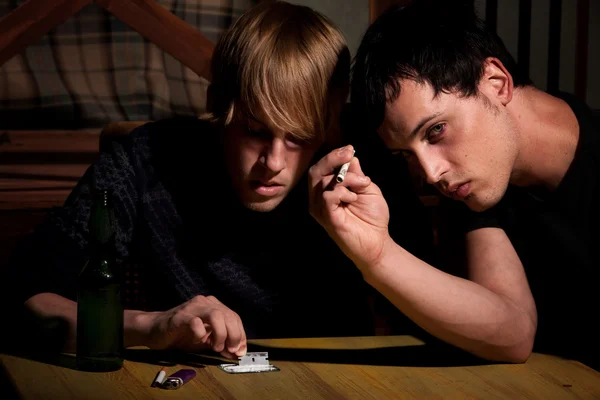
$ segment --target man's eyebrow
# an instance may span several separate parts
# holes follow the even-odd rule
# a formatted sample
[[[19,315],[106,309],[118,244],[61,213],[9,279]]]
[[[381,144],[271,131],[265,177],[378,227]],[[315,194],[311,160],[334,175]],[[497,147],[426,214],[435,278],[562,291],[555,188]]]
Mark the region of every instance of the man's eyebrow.
[[[422,128],[424,125],[433,119],[439,116],[443,112],[438,112],[434,114],[424,118],[420,121],[410,134],[409,137],[410,138],[414,137]]]
[[[400,148],[389,148],[388,150],[393,154],[403,153],[407,153],[412,154],[412,150],[408,149]]]

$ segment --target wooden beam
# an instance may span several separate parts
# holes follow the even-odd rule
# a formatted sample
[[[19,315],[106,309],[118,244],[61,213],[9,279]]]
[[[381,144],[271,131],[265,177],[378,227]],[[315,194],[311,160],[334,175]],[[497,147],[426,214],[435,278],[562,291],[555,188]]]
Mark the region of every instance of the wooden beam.
[[[486,0],[485,17],[485,22],[490,31],[497,33],[497,20],[498,4],[498,0]]]
[[[518,64],[520,69],[529,77],[530,61],[530,53],[531,47],[530,42],[531,36],[532,4],[532,0],[520,0],[519,5],[519,17],[518,40]]]
[[[385,11],[392,6],[397,4],[401,5],[405,5],[409,4],[412,0],[369,0],[369,23],[373,23],[377,18],[380,15]]]
[[[577,20],[576,27],[577,31],[576,42],[576,53],[575,76],[575,94],[581,101],[586,102],[587,88],[588,58],[589,32],[590,16],[590,0],[578,0],[577,5]]]
[[[166,52],[171,55],[200,76],[210,80],[210,65],[215,44],[196,29],[173,14],[153,0],[95,0],[101,6]]]
[[[28,0],[8,14],[0,18],[0,66],[17,54],[21,52],[30,44],[38,40],[45,34],[58,25],[62,23],[85,6],[91,3],[93,0]]]
[[[561,26],[562,16],[562,0],[550,0],[549,34],[548,43],[548,66],[547,89],[549,93],[554,93],[559,89],[560,67]]]

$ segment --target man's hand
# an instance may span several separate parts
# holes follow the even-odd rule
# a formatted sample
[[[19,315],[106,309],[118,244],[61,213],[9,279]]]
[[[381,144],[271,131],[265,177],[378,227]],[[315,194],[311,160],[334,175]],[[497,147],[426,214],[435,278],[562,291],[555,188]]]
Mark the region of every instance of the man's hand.
[[[247,345],[245,332],[239,315],[227,307],[213,296],[197,296],[192,299],[176,307],[164,312],[139,313],[135,318],[135,329],[145,338],[144,344],[153,349],[164,349],[173,348],[194,351],[210,348],[228,358],[236,359],[246,353]]]
[[[362,172],[358,159],[354,157],[351,145],[331,152],[310,168],[309,175],[310,213],[325,229],[342,250],[361,270],[375,264],[380,257],[386,244],[391,241],[388,230],[389,212],[387,204],[379,188]],[[342,164],[351,160],[350,166],[343,182],[336,184],[335,175]]]

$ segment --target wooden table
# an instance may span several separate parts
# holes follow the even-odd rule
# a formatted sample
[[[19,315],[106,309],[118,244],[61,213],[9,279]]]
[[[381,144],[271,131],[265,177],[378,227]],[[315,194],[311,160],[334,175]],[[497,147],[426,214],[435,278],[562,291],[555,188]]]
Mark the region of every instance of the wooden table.
[[[14,396],[26,399],[152,399],[156,398],[191,399],[404,399],[412,398],[457,399],[596,399],[600,398],[600,373],[580,363],[546,355],[533,354],[527,363],[514,365],[486,363],[463,353],[428,345],[410,336],[379,336],[373,337],[253,340],[250,344],[250,351],[269,351],[270,361],[282,371],[253,374],[229,374],[216,367],[225,360],[211,355],[194,355],[172,352],[159,352],[141,348],[129,349],[123,370],[109,373],[89,373],[75,370],[72,354],[44,362],[13,355],[1,355],[4,372],[1,397],[14,390]],[[197,374],[194,379],[179,389],[171,391],[149,387],[162,363],[170,363],[169,372],[174,372],[180,368],[196,368]]]

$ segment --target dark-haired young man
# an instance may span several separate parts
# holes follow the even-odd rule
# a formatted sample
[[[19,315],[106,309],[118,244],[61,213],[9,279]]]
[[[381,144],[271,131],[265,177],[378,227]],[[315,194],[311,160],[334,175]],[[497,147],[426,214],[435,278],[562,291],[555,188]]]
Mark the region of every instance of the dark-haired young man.
[[[560,94],[551,95],[535,88],[518,68],[500,39],[476,17],[472,2],[420,1],[387,11],[368,30],[357,53],[353,73],[352,102],[363,111],[369,129],[376,130],[391,152],[402,155],[445,195],[457,201],[454,221],[465,229],[467,275],[463,278],[444,273],[416,258],[388,237],[388,207],[376,185],[363,175],[358,162],[353,160],[343,185],[329,185],[332,170],[353,156],[332,152],[311,170],[312,212],[347,255],[356,263],[368,282],[390,299],[399,309],[424,328],[444,340],[483,357],[511,361],[526,361],[535,342],[535,350],[556,352],[594,364],[598,362],[598,273],[600,258],[594,247],[599,238],[600,162],[600,129],[590,110],[571,96]]]

